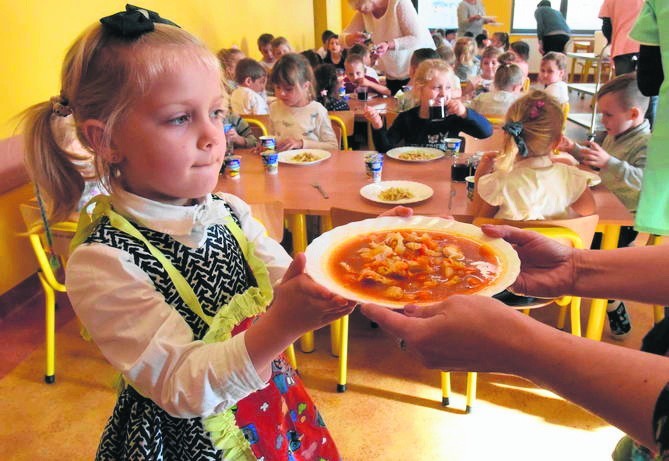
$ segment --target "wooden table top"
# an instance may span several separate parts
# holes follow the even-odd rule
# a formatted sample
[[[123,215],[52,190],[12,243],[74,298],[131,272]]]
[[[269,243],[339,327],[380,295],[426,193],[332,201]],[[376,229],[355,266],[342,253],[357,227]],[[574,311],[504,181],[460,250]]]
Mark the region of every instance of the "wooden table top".
[[[257,203],[276,200],[281,201],[287,214],[328,215],[331,207],[338,207],[377,214],[389,209],[392,205],[376,203],[361,196],[360,189],[370,183],[365,173],[364,158],[365,151],[333,151],[331,157],[317,164],[307,165],[280,164],[277,175],[266,174],[260,156],[249,151],[236,151],[241,157],[241,174],[236,180],[221,174],[216,190],[231,193],[250,203]],[[451,182],[450,177],[451,159],[444,158],[428,162],[406,162],[386,157],[384,162],[382,180],[410,180],[426,184],[434,190],[434,195],[425,201],[409,205],[414,208],[416,214],[443,216],[451,215],[463,220],[471,219],[470,201],[467,197],[465,182]],[[624,206],[609,190],[600,185],[593,188],[601,224],[633,225],[633,217]],[[317,182],[330,196],[326,200],[313,186]],[[450,195],[454,193],[450,210],[448,205]]]

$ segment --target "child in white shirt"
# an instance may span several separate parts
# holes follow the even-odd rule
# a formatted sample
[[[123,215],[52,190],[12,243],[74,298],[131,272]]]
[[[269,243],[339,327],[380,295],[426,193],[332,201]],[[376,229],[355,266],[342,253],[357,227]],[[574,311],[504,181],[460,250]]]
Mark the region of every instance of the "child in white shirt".
[[[265,88],[267,81],[267,73],[262,65],[253,59],[249,58],[240,60],[236,67],[235,79],[237,83],[237,88],[231,93],[231,108],[233,113],[241,115],[262,115],[270,113],[265,95]]]
[[[541,61],[539,77],[539,82],[544,86],[543,90],[550,95],[556,98],[561,105],[569,102],[568,88],[566,83],[563,79],[565,74],[567,61],[566,57],[563,53],[555,52],[548,52],[543,57]]]
[[[277,150],[281,151],[291,149],[305,148],[338,149],[337,140],[326,110],[323,105],[313,100],[315,87],[313,71],[305,56],[293,53],[288,53],[280,58],[275,65],[270,79],[275,89],[276,100],[270,105],[270,120],[274,133],[277,137]]]
[[[506,64],[500,66],[495,73],[494,82],[492,91],[479,94],[471,103],[471,108],[487,117],[501,118],[505,116],[509,107],[521,96],[522,83],[524,78],[522,70],[515,64]]]
[[[571,212],[584,216],[595,212],[595,204],[589,185],[597,179],[596,175],[566,164],[551,162],[550,155],[560,142],[564,123],[562,109],[555,99],[542,91],[533,91],[513,103],[507,113],[504,129],[506,135],[501,153],[495,159],[494,154],[486,154],[481,160],[475,173],[474,215],[513,220],[567,219]]]

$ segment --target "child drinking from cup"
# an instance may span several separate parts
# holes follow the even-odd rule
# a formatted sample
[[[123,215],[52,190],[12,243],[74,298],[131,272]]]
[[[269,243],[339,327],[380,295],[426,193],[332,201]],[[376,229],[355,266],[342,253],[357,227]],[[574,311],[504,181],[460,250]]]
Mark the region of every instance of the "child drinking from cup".
[[[267,237],[264,228],[251,217],[249,206],[233,195],[212,196],[226,148],[221,122],[223,103],[220,66],[215,56],[199,40],[158,15],[127,5],[128,11],[106,17],[83,33],[66,53],[59,95],[28,110],[26,146],[32,178],[49,199],[51,217],[57,220],[71,213],[85,183],[71,158],[55,144],[49,121],[54,117],[73,115],[80,141],[93,155],[111,196],[95,198],[93,215],[83,212],[66,273],[68,296],[77,315],[106,359],[121,372],[125,382],[99,444],[97,459],[168,459],[191,460],[249,459],[341,459],[299,377],[280,354],[305,331],[316,329],[353,310],[348,302],[314,283],[304,272],[304,256],[297,256],[293,263],[278,243]]]
[[[474,110],[466,108],[460,100],[450,99],[452,68],[440,59],[428,59],[420,64],[416,70],[414,91],[419,97],[420,105],[399,114],[390,128],[386,129],[379,113],[371,107],[365,108],[364,116],[371,125],[374,144],[379,151],[384,152],[400,145],[430,147],[447,151],[446,139],[456,138],[461,131],[477,138],[486,138],[492,135],[492,127],[488,120]],[[443,104],[443,117],[431,118],[430,113],[431,103]]]
[[[419,48],[421,49],[414,50],[411,56],[409,67],[409,81],[407,85],[398,91],[394,96],[397,101],[397,106],[398,112],[402,112],[417,106],[419,102],[413,91],[415,84],[414,78],[416,70],[420,63],[428,59],[439,59],[440,56],[436,50],[429,48]]]
[[[303,148],[337,149],[337,140],[326,110],[322,105],[314,100],[314,78],[312,69],[306,58],[299,54],[289,53],[281,57],[276,63],[270,76],[270,80],[275,89],[276,100],[270,105],[270,119],[274,133],[277,137],[277,150],[281,151],[290,149]]]
[[[568,87],[564,79],[567,62],[566,55],[558,52],[548,52],[542,57],[540,66],[539,79],[539,83],[543,85],[543,90],[548,94],[556,98],[560,104],[569,103]]]
[[[511,104],[506,116],[504,145],[496,159],[492,154],[486,154],[479,162],[475,175],[476,185],[473,204],[473,215],[513,220],[567,219],[571,211],[583,216],[595,213],[595,203],[588,185],[596,179],[596,175],[565,164],[552,162],[550,156],[561,140],[564,121],[560,104],[551,96],[542,91],[534,91]]]

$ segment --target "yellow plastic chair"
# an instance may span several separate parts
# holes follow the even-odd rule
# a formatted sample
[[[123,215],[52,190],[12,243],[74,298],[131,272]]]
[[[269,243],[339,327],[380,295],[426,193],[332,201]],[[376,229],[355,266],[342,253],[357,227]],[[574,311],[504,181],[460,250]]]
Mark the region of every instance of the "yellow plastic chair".
[[[257,136],[268,136],[269,132],[268,127],[271,126],[270,121],[268,115],[252,114],[247,115],[240,115],[254,130]]]
[[[568,102],[561,104],[563,115],[563,122],[566,124],[570,111],[570,103]]]
[[[531,80],[529,77],[525,77],[522,83],[522,87],[521,91],[525,93],[529,91],[531,84]]]
[[[331,121],[333,128],[338,139],[338,144],[342,150],[349,150],[348,137],[354,133],[354,117],[355,115],[353,111],[329,111],[328,116]]]
[[[76,230],[77,223],[73,222],[67,222],[49,223],[51,238],[51,243],[49,243],[39,207],[31,204],[21,204],[20,209],[22,217],[26,226],[28,237],[39,265],[38,277],[43,288],[45,297],[45,345],[46,351],[45,382],[51,384],[55,382],[55,311],[56,305],[55,292],[66,293],[66,288],[62,280],[62,271],[58,268],[64,268],[69,254],[69,244]]]

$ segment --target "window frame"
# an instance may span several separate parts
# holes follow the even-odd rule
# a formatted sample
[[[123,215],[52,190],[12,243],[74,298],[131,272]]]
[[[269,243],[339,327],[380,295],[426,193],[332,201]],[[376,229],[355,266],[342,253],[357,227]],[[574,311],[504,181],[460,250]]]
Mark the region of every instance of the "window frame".
[[[537,32],[536,28],[522,29],[514,29],[513,27],[515,12],[515,8],[516,0],[512,0],[511,25],[511,34],[528,35],[533,35]],[[601,27],[596,29],[571,29],[572,35],[589,35],[594,34],[594,32],[601,29]],[[563,17],[567,18],[567,15],[569,0],[560,0],[560,4],[559,11],[562,13]],[[577,0],[573,0],[577,6],[578,5]]]

